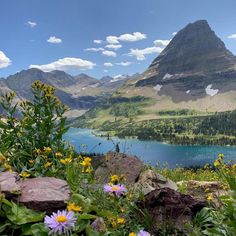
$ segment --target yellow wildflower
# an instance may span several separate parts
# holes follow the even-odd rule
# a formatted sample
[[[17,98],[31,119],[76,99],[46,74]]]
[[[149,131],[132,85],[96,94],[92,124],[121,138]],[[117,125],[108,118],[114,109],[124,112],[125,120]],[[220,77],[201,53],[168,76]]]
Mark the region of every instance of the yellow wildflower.
[[[44,152],[48,154],[51,153],[52,149],[49,147],[44,147]]]
[[[112,175],[110,178],[110,179],[112,183],[115,183],[119,182],[119,178],[120,179],[118,175]]]
[[[132,232],[131,233],[130,231],[129,236],[136,236],[136,233]]]
[[[232,168],[236,170],[236,164],[235,164],[231,166],[233,167]]]
[[[69,158],[61,159],[60,162],[65,165],[70,163],[72,160],[72,159],[70,156]]]
[[[218,158],[214,163],[214,165],[216,168],[220,166],[221,166],[221,162]]]
[[[35,148],[35,153],[39,155],[41,152],[42,151],[38,148]]]
[[[118,218],[117,221],[118,224],[124,224],[125,223],[125,219],[123,218]]]
[[[44,164],[44,168],[48,168],[48,167],[52,166],[52,162],[47,162]]]
[[[222,160],[224,158],[224,154],[220,153],[222,154],[218,154],[218,158]]]
[[[6,161],[6,157],[2,155],[0,155],[0,164],[2,164]]]
[[[13,172],[12,168],[9,164],[5,163],[4,164],[4,168],[6,171]]]
[[[207,196],[207,200],[210,201],[214,200],[213,199],[213,194],[211,193],[210,192]]]
[[[35,161],[33,160],[29,160],[29,164],[34,164]]]
[[[85,158],[84,159],[81,163],[80,161],[80,164],[85,167],[91,166],[91,158],[87,157]]]
[[[23,172],[19,175],[23,178],[28,178],[31,174],[25,171]]]
[[[74,203],[69,203],[67,206],[67,210],[69,211],[80,212],[82,211],[82,208]]]
[[[61,152],[56,152],[55,154],[56,158],[61,158],[63,156]]]

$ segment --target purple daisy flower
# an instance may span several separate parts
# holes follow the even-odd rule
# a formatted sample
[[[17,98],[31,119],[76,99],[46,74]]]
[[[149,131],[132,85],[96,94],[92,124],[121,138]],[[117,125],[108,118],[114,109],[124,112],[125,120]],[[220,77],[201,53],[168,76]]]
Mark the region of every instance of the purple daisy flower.
[[[119,197],[125,193],[126,191],[127,193],[127,189],[123,186],[125,185],[119,185],[121,184],[115,185],[110,185],[108,184],[104,186],[104,191],[108,193],[112,193],[116,195],[118,197]]]
[[[47,227],[51,230],[49,234],[55,233],[60,234],[58,235],[64,234],[68,235],[72,229],[75,225],[76,219],[74,216],[74,212],[70,211],[69,212],[65,210],[61,211],[58,210],[57,213],[53,213],[50,217],[48,216],[45,217],[44,222]]]
[[[152,235],[148,232],[143,230],[140,230],[137,235],[138,236],[150,236]]]

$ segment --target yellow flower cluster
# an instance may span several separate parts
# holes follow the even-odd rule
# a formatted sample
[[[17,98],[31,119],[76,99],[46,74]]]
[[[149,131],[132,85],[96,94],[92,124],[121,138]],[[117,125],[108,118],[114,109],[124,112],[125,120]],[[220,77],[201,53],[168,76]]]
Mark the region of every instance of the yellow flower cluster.
[[[92,169],[92,164],[91,163],[92,159],[89,157],[85,157],[83,161],[81,162],[80,163],[80,164],[83,168],[82,172],[85,173],[91,173]]]
[[[72,157],[67,157],[69,158],[60,159],[60,163],[64,164],[65,165],[66,165],[72,162]]]
[[[67,205],[67,209],[68,211],[81,212],[82,211],[82,207],[79,206],[74,203],[70,203]]]
[[[6,171],[13,172],[13,171],[12,167],[8,164],[7,159],[6,157],[1,154],[0,155],[0,165],[4,165],[3,166]]]
[[[27,178],[30,177],[31,174],[25,171],[24,171],[19,175],[23,178]]]

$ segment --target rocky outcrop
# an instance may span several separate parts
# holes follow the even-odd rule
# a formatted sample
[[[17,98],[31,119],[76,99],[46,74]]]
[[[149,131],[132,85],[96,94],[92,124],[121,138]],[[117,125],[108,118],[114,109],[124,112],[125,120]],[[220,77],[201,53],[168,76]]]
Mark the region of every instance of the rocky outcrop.
[[[177,182],[177,185],[185,189],[186,194],[190,195],[195,198],[202,201],[207,201],[207,199],[209,195],[212,197],[211,202],[214,203],[215,206],[218,207],[222,204],[221,203],[219,200],[219,197],[222,196],[229,194],[225,187],[220,182],[216,181],[199,181],[191,180],[189,181],[185,181]]]
[[[17,183],[17,182],[20,178],[20,176],[15,172],[1,172],[0,175],[0,192],[4,194],[6,198],[12,198],[20,193],[20,187]]]
[[[163,188],[161,189],[155,190],[147,194],[142,201],[137,202],[138,207],[144,211],[147,211],[150,216],[153,220],[155,225],[161,226],[168,223],[175,225],[175,227],[180,229],[184,228],[185,224],[190,223],[193,218],[202,208],[206,206],[205,202],[192,198],[191,196],[182,194],[174,190],[167,188]]]
[[[157,189],[165,188],[169,188],[175,190],[179,189],[178,188],[176,184],[172,181],[166,178],[150,169],[148,169],[141,173],[137,182],[136,184],[135,182],[134,189],[136,189],[138,193],[138,191],[143,192],[144,195],[146,195],[150,192]]]
[[[70,192],[69,187],[66,182],[66,181],[52,177],[40,177],[22,180],[19,179],[19,175],[16,173],[4,172],[0,172],[0,182],[1,192],[4,193],[6,198],[21,203],[27,207],[34,210],[41,211],[45,211],[49,213],[59,209],[64,209],[66,206],[66,201],[68,201],[70,197]]]
[[[102,165],[101,165],[96,169],[95,174],[95,178],[97,179],[98,183],[108,183],[110,180],[110,176],[115,174],[124,176],[128,184],[132,184],[135,183],[139,176],[143,167],[143,163],[142,162],[138,157],[134,156],[130,156],[122,153],[112,152],[108,152],[106,155],[105,160]]]
[[[21,194],[19,198],[19,202],[23,204],[29,208],[35,210],[50,212],[59,209],[63,209],[67,206],[65,202],[69,200],[70,194],[69,188],[65,180],[58,179],[51,177],[39,177],[37,178],[28,179],[18,182],[21,189]]]

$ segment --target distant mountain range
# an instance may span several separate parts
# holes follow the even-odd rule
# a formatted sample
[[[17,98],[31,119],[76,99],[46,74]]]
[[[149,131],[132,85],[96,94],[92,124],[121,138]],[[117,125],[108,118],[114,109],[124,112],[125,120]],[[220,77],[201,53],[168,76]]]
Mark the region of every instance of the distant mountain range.
[[[17,95],[17,100],[32,99],[31,89],[31,85],[35,80],[39,80],[50,85],[54,86],[56,89],[56,94],[64,104],[68,106],[71,110],[66,114],[70,117],[74,117],[78,116],[82,114],[86,111],[94,107],[99,99],[105,96],[109,96],[121,86],[124,82],[130,78],[129,76],[120,75],[114,78],[109,76],[104,77],[99,80],[89,76],[85,74],[80,74],[76,76],[72,76],[62,71],[44,72],[38,69],[31,69],[25,70],[10,76],[5,79],[0,79],[0,95],[10,91],[15,91]]]
[[[60,98],[63,103],[70,107],[70,111],[66,114],[70,117],[76,117],[97,106],[100,100],[107,97],[118,98],[126,98],[143,97],[153,100],[144,109],[144,111],[139,119],[143,120],[154,119],[158,117],[158,111],[169,110],[188,109],[203,112],[209,112],[233,110],[236,109],[236,57],[227,49],[222,41],[216,35],[205,20],[200,20],[188,25],[177,33],[168,45],[161,53],[151,64],[148,69],[141,74],[136,74],[132,76],[122,75],[113,78],[109,76],[104,77],[99,80],[84,74],[73,76],[61,71],[44,72],[37,69],[24,70],[16,74],[0,80],[0,93],[4,93],[13,90],[17,93],[17,99],[31,99],[31,95],[30,88],[33,81],[38,80],[51,85],[57,89],[56,95]]]

